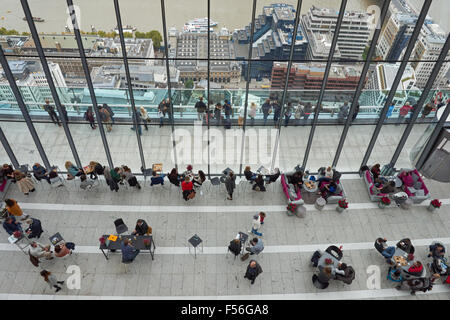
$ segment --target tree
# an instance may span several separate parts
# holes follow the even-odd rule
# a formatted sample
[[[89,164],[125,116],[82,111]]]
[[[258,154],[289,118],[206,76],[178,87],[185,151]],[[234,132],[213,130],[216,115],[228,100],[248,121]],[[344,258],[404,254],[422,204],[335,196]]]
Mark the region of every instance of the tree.
[[[362,57],[363,61],[366,61],[367,57],[370,47],[368,46],[367,45],[364,49],[363,54],[362,52]]]
[[[132,38],[133,37],[132,33],[126,32],[123,33],[124,38]]]
[[[192,89],[194,87],[194,83],[192,79],[188,79],[185,83],[184,86],[185,84],[185,88],[190,89]]]
[[[161,47],[162,37],[158,30],[153,30],[149,32],[149,38],[151,38],[153,42],[154,49],[159,49]]]

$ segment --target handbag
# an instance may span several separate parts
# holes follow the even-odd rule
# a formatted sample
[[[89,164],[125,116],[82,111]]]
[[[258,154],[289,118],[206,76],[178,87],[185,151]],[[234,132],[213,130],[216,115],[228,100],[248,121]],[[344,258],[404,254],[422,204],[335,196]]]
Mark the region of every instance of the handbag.
[[[244,261],[248,259],[250,255],[250,253],[248,253],[244,254],[241,258],[241,261]]]
[[[197,193],[193,190],[192,190],[187,197],[188,199],[192,199],[195,198],[196,194]]]
[[[29,253],[29,259],[32,264],[36,267],[40,266],[39,265],[39,259]]]

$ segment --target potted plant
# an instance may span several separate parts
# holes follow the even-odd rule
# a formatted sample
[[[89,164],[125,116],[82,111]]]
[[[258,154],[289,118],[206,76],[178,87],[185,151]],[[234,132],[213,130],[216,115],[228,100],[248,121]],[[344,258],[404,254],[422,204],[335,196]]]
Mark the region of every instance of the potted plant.
[[[428,207],[428,210],[432,212],[435,211],[435,210],[440,208],[442,204],[443,203],[438,200],[439,199],[435,199],[431,201]]]
[[[384,196],[384,198],[383,196],[378,204],[378,206],[380,209],[384,209],[385,207],[390,205],[391,204],[391,200],[388,197]]]
[[[105,243],[106,239],[104,237],[100,237],[99,240],[101,245],[105,245]]]
[[[289,203],[287,207],[287,214],[290,216],[294,215],[296,213],[297,205],[293,203]]]
[[[343,199],[338,201],[338,207],[337,205],[336,209],[338,212],[342,212],[346,209],[348,208],[348,202],[345,200],[347,199]]]

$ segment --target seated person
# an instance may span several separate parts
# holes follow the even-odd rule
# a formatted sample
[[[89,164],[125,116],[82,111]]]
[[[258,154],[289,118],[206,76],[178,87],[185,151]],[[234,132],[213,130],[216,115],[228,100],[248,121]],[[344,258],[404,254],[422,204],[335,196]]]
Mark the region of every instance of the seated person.
[[[438,243],[435,243],[429,246],[430,251],[428,255],[428,257],[433,257],[433,259],[436,259],[444,257],[445,253],[445,248],[442,244]]]
[[[3,164],[1,171],[1,175],[6,178],[9,179],[14,180],[14,170],[11,165],[5,164]]]
[[[395,192],[396,191],[395,187],[395,183],[394,181],[390,181],[387,183],[383,184],[379,187],[377,187],[379,193],[386,194],[390,194]]]
[[[182,176],[184,177],[193,175],[193,167],[192,165],[188,165],[186,168],[186,170],[187,171],[183,172]]]
[[[266,189],[264,185],[264,180],[262,175],[260,174],[255,180],[255,182],[252,188],[253,190],[258,191],[266,191]]]
[[[164,185],[164,174],[159,174],[155,171],[152,172],[151,182],[151,186],[159,184]]]
[[[59,244],[54,247],[55,255],[55,257],[63,257],[69,254],[72,254],[72,251],[67,247],[65,243],[61,243],[63,244]]]
[[[378,163],[373,166],[372,167],[370,170],[373,176],[374,181],[375,180],[378,179],[379,176],[381,172],[380,165],[380,163],[379,165]]]
[[[16,220],[14,216],[8,216],[3,223],[3,227],[8,234],[11,235],[15,232],[18,231],[23,232],[23,230],[21,226],[21,223],[17,221]]]
[[[141,187],[138,181],[137,180],[136,176],[134,176],[130,168],[126,166],[122,166],[121,174],[123,179],[125,179],[131,187],[136,187],[139,189],[141,189]]]
[[[178,173],[177,169],[175,168],[172,169],[172,170],[167,176],[170,182],[178,187],[180,186],[181,177]]]
[[[303,184],[303,172],[300,171],[296,171],[292,176],[290,180],[290,184],[291,182],[294,186],[296,192],[298,192],[298,190],[300,190]]]
[[[328,167],[327,167],[324,173],[324,177],[327,178],[331,179],[333,178],[333,174],[334,174],[333,170],[330,166]]]
[[[388,247],[387,244],[387,239],[385,238],[377,238],[374,244],[374,245],[376,249],[380,254]]]
[[[246,251],[247,251],[251,254],[249,255],[258,254],[263,251],[264,247],[262,240],[255,237],[250,242],[251,247],[246,247]]]
[[[415,250],[414,246],[412,244],[410,239],[408,238],[406,238],[399,241],[396,246],[402,250],[409,254],[414,254]]]
[[[332,271],[331,267],[327,266],[328,267],[318,266],[319,272],[317,276],[318,277],[317,280],[322,284],[328,284],[332,277]]]
[[[131,234],[134,235],[143,236],[150,232],[151,235],[151,229],[148,225],[145,220],[141,219],[138,219],[134,230]]]
[[[420,261],[416,261],[408,270],[408,273],[415,276],[419,276],[422,275],[423,270],[423,266],[421,262]]]
[[[80,180],[81,180],[80,184],[80,188],[84,190],[89,189],[91,189],[94,184],[94,181],[90,179],[88,180],[85,174],[84,174],[80,176]]]
[[[185,182],[184,180],[181,185],[183,194],[183,199],[184,197],[185,201],[189,200],[188,195],[189,197],[190,193],[195,192],[193,189],[193,182],[191,182],[189,177],[188,176],[185,178]]]
[[[251,171],[251,167],[250,166],[246,166],[244,171],[244,175],[247,181],[252,181],[252,182],[257,178],[257,174],[255,174]]]
[[[124,238],[122,243],[121,246],[122,258],[122,262],[133,262],[137,255],[139,254],[140,250],[134,248],[131,244],[127,238]]]
[[[338,189],[338,187],[336,183],[332,180],[329,184],[325,184],[320,187],[319,190],[320,190],[319,193],[322,197],[322,198],[326,199],[331,196],[337,193]]]
[[[387,278],[389,280],[395,282],[402,282],[403,280],[402,276],[401,275],[401,271],[398,269],[391,267],[389,267]]]
[[[279,168],[275,168],[274,172],[276,173],[269,175],[265,176],[268,178],[267,184],[269,184],[275,182],[276,182],[276,181],[279,177],[280,176],[280,172]]]
[[[25,231],[27,234],[29,239],[34,238],[35,238],[39,239],[43,231],[40,220],[39,220],[35,218],[28,218],[28,219],[24,221],[30,226]]]
[[[345,271],[347,268],[347,264],[343,263],[339,263],[337,268],[333,267],[332,268],[332,274],[336,279],[338,275],[343,276],[345,276]]]
[[[51,185],[60,183],[60,185],[63,185],[63,181],[61,177],[59,177],[56,171],[56,169],[53,169],[49,174],[49,180]]]
[[[194,176],[193,181],[194,186],[201,186],[206,179],[206,177],[203,171],[201,170],[199,170],[197,176]]]
[[[242,247],[242,245],[240,239],[233,239],[230,243],[228,247],[228,250],[234,254],[236,256],[240,254]]]
[[[83,171],[83,170],[79,168],[72,164],[72,162],[66,160],[65,167],[68,173],[68,175],[67,179],[70,180],[74,179],[75,177],[80,176],[85,173]]]
[[[50,250],[50,245],[44,246],[41,244],[36,242],[32,242],[30,246],[32,247],[29,250],[29,254],[39,259],[40,258],[44,257],[48,260],[53,259],[52,254],[52,253]]]
[[[34,177],[39,181],[42,179],[48,180],[46,181],[49,183],[50,183],[47,171],[45,168],[38,163],[35,163],[32,168]]]

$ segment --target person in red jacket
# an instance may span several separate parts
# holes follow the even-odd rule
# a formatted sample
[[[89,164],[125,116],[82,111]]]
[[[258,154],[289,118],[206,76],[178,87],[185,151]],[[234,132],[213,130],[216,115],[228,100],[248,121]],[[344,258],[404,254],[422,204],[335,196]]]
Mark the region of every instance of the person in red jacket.
[[[191,179],[188,177],[186,177],[184,182],[182,182],[181,187],[182,187],[183,197],[186,202],[189,198],[188,197],[190,193],[195,192],[193,189],[193,182],[189,180]]]
[[[409,273],[413,275],[420,276],[422,274],[423,270],[423,266],[421,262],[420,261],[416,261],[408,270],[408,274]]]
[[[403,123],[404,119],[413,108],[408,101],[407,103],[406,101],[405,105],[400,108],[399,113],[398,119],[396,125],[401,125],[399,124]]]

